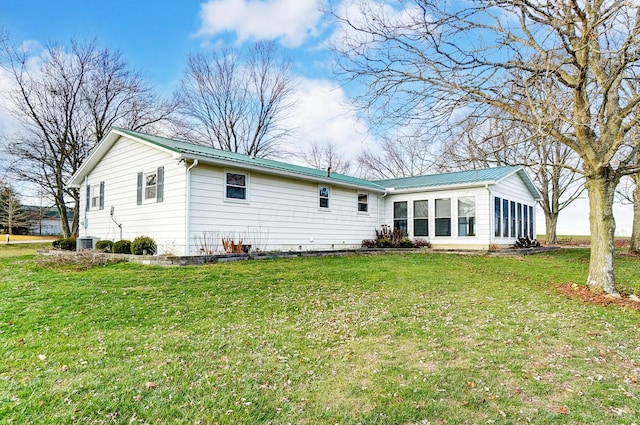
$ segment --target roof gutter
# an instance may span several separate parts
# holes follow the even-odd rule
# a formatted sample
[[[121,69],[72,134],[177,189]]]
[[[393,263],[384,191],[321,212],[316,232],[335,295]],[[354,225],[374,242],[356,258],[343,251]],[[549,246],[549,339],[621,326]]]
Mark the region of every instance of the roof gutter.
[[[491,185],[495,184],[495,181],[488,181],[484,182],[462,183],[458,184],[448,185],[428,186],[416,187],[401,189],[388,188],[385,190],[392,194],[403,194],[417,192],[421,192],[438,191],[452,189],[470,188],[487,187]]]

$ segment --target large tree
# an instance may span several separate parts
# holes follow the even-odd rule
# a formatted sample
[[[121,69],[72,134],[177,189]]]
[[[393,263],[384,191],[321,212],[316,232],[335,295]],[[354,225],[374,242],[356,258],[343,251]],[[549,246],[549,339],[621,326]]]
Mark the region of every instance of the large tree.
[[[11,77],[14,88],[10,94],[13,115],[22,125],[23,131],[19,134],[5,134],[6,151],[16,160],[11,167],[20,179],[38,186],[51,197],[60,215],[63,236],[77,235],[79,226],[79,189],[68,188],[66,184],[71,175],[79,168],[89,152],[112,125],[134,130],[146,129],[169,118],[174,109],[173,103],[161,100],[144,81],[140,74],[130,69],[119,52],[100,48],[95,41],[83,42],[70,41],[69,47],[55,44],[47,45],[41,53],[14,47],[7,38],[1,45],[2,65]],[[73,215],[69,214],[68,206],[72,206]]]
[[[499,118],[499,110],[498,114],[482,118],[471,116],[462,122],[460,126],[453,130],[450,138],[443,143],[439,164],[439,171],[483,168],[491,166],[518,165],[527,167],[542,197],[540,204],[545,216],[546,232],[546,245],[555,244],[557,240],[557,223],[560,212],[584,193],[584,184],[581,173],[577,172],[580,160],[572,149],[558,142],[551,137],[542,135],[535,129],[528,128],[521,123]]]
[[[293,87],[290,61],[279,58],[275,42],[258,42],[250,47],[246,53],[238,50],[225,49],[207,54],[197,53],[189,56],[186,70],[176,94],[180,104],[180,110],[185,119],[182,136],[190,140],[224,150],[260,157],[271,156],[279,152],[279,143],[289,135],[292,130],[282,125],[291,110]]]
[[[640,144],[633,142],[627,144],[625,136],[639,121],[637,112],[640,96],[626,89],[637,74],[640,58],[640,6],[632,0],[565,0],[545,1],[515,0],[478,0],[471,2],[420,0],[393,2],[367,0],[332,11],[343,28],[342,37],[336,37],[335,47],[339,68],[345,77],[365,83],[362,95],[357,100],[368,109],[397,121],[421,119],[428,122],[447,122],[464,108],[473,108],[479,115],[490,108],[498,108],[513,119],[524,123],[574,150],[581,159],[590,205],[591,253],[587,284],[593,291],[617,294],[614,275],[614,241],[615,223],[612,207],[615,189],[621,177],[638,170],[634,158]],[[549,102],[539,91],[546,85],[563,88],[562,102]]]

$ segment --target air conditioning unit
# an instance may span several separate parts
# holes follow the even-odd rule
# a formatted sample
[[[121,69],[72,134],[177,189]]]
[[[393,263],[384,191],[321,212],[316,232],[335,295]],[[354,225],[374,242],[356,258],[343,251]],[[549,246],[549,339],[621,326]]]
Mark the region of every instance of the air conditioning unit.
[[[89,236],[85,236],[87,237],[78,237],[76,240],[76,251],[89,250],[94,249],[96,243],[99,239],[100,238]]]

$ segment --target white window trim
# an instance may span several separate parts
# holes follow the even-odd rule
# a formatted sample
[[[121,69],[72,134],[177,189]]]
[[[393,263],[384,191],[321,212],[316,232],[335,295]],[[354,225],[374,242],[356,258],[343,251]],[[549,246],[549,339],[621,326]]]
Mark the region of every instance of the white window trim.
[[[455,226],[455,234],[457,238],[470,239],[478,239],[478,199],[477,195],[467,195],[461,196],[456,197],[455,204],[456,221]],[[474,198],[474,202],[475,216],[474,214],[475,222],[475,235],[471,236],[472,235],[459,235],[458,220],[460,216],[459,213],[459,198]]]
[[[250,173],[247,171],[235,169],[224,169],[223,174],[223,187],[222,196],[223,202],[238,203],[244,204],[248,204],[250,199],[250,189],[249,191],[250,183]],[[233,198],[227,198],[227,186],[228,188],[227,180],[227,174],[232,174],[245,175],[245,199]]]
[[[331,210],[332,202],[332,186],[324,184],[320,184],[317,186],[316,195],[316,204],[318,211],[329,211]],[[329,192],[327,197],[326,198],[328,201],[328,207],[321,207],[320,204],[321,197],[320,195],[320,188],[324,188],[322,187],[327,187]]]
[[[456,217],[456,219],[458,214],[454,215],[455,210],[453,209],[457,207],[457,200],[454,204],[454,196],[449,196],[447,197],[434,197],[433,200],[433,213],[434,211],[433,220],[434,229],[433,236],[434,239],[453,239],[457,233],[457,221],[455,224],[453,218]],[[436,235],[437,231],[436,220],[439,218],[448,218],[449,220],[450,235]],[[436,200],[448,200],[450,212],[449,213],[449,217],[438,217],[436,211]]]
[[[158,178],[158,174],[157,169],[152,171],[142,173],[143,178],[142,183],[142,203],[157,203]],[[156,176],[155,191],[155,196],[147,198],[147,187],[146,183],[147,179],[147,176],[152,175],[152,174]]]
[[[357,192],[356,199],[356,210],[358,214],[363,215],[369,215],[370,213],[370,204],[369,200],[371,195],[367,192]],[[367,197],[366,206],[367,204],[367,210],[365,211],[360,211],[360,206],[361,202],[359,201],[359,197],[363,195]]]

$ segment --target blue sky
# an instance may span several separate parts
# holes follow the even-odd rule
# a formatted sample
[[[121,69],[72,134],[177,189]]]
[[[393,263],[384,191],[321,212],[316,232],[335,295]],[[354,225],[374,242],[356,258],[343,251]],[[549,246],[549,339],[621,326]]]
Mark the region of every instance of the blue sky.
[[[312,144],[332,143],[339,147],[343,156],[353,159],[359,152],[375,143],[367,125],[351,110],[346,107],[347,95],[331,72],[330,55],[325,45],[333,29],[321,11],[321,3],[317,0],[190,0],[160,2],[147,0],[127,1],[123,0],[97,1],[69,0],[65,1],[3,0],[0,15],[0,27],[9,32],[15,43],[32,42],[42,45],[49,43],[67,44],[71,39],[82,40],[95,38],[100,46],[121,51],[126,61],[143,75],[162,94],[170,96],[183,73],[188,53],[224,47],[239,47],[258,40],[276,40],[283,55],[291,58],[297,89],[296,107],[289,126],[296,128],[295,137],[286,148],[290,151],[304,150]],[[0,125],[11,126],[9,120],[0,103]],[[9,88],[5,77],[4,85],[0,74],[0,92]]]
[[[145,0],[127,1],[123,0],[97,1],[67,0],[61,1],[23,0],[4,0],[1,10],[0,24],[18,41],[32,40],[42,44],[53,42],[65,44],[72,38],[79,40],[96,38],[101,46],[120,50],[129,64],[143,72],[146,77],[164,91],[170,89],[183,72],[187,53],[207,50],[220,46],[233,47],[259,39],[277,38],[283,52],[293,60],[295,71],[304,77],[331,78],[328,63],[328,52],[324,49],[322,36],[327,34],[322,29],[325,25],[316,0],[269,0],[265,1],[223,0],[210,1],[186,0],[161,2]],[[273,28],[271,16],[290,9],[292,4],[302,4],[301,13],[312,11],[318,13],[301,23],[295,21],[296,15],[281,19],[277,28]],[[254,11],[262,14],[265,18],[258,16],[249,23],[246,14]]]
[[[66,44],[71,40],[96,39],[100,46],[120,50],[128,63],[143,74],[160,93],[170,96],[181,76],[189,53],[223,47],[238,47],[247,42],[275,39],[285,55],[292,59],[298,88],[296,107],[290,124],[298,129],[291,142],[290,151],[303,150],[311,144],[334,143],[345,157],[353,159],[365,148],[375,146],[375,140],[367,124],[346,106],[347,94],[331,73],[330,56],[325,46],[335,30],[330,21],[320,11],[321,2],[329,0],[181,0],[177,1],[123,0],[98,1],[84,0],[3,0],[0,9],[0,28],[9,32],[15,42],[55,43]],[[588,206],[585,198],[577,202],[560,216],[559,234],[588,234]],[[618,234],[630,234],[630,207],[617,205]],[[13,124],[2,103],[2,92],[10,88],[0,73],[0,127],[10,128]],[[543,216],[538,213],[538,227],[543,228]]]

